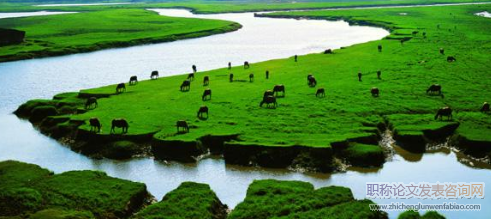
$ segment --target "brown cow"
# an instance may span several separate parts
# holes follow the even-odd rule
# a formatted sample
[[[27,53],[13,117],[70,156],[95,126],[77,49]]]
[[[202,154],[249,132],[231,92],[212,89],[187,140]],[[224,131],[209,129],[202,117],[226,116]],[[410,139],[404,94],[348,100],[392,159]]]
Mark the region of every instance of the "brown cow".
[[[325,89],[323,88],[318,88],[316,93],[316,97],[325,97]]]
[[[441,85],[437,84],[433,84],[427,89],[426,93],[428,94],[429,93],[431,94],[437,92],[439,94],[441,94],[441,89],[442,89]]]
[[[203,93],[202,98],[203,101],[207,100],[211,100],[211,96],[212,94],[211,89],[207,88],[208,89],[205,89]]]
[[[276,97],[272,96],[265,96],[261,102],[260,105],[261,108],[263,105],[264,104],[266,104],[269,109],[271,103],[274,108],[278,107],[277,106],[277,104]]]
[[[206,118],[208,118],[208,114],[209,110],[207,106],[201,106],[199,109],[198,114],[197,112],[197,117],[200,118],[204,118],[203,115],[205,112],[206,114]]]
[[[280,95],[277,94],[281,92],[282,94],[281,96],[284,97],[285,95],[285,86],[282,84],[278,84],[280,85],[275,85],[273,91],[275,95],[275,96],[279,96]]]
[[[98,105],[97,98],[95,97],[92,97],[88,98],[85,104],[85,109],[90,109],[93,105],[95,109],[96,107],[97,109]]]
[[[452,109],[449,107],[443,107],[438,110],[436,115],[435,116],[435,120],[439,118],[440,118],[441,121],[443,116],[447,116],[447,119],[450,120],[452,119]]]
[[[119,118],[117,119],[113,119],[112,121],[111,132],[112,134],[115,130],[115,128],[122,128],[122,133],[127,133],[128,131],[129,126],[128,122],[124,119],[123,118]]]

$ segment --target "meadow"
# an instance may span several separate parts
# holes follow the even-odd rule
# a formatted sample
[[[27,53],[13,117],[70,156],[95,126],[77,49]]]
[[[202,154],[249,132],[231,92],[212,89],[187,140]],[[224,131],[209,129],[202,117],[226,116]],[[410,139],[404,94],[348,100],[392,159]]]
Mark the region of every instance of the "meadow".
[[[192,182],[184,182],[175,189],[164,195],[161,201],[157,202],[147,191],[145,184],[109,177],[104,172],[92,171],[71,171],[58,174],[53,173],[36,165],[14,161],[1,161],[0,166],[0,178],[2,182],[0,186],[0,218],[7,218],[12,219],[25,218],[42,219],[46,218],[75,219],[149,218],[202,219],[249,218],[330,218],[334,216],[338,218],[387,218],[387,213],[368,210],[368,205],[375,203],[369,200],[355,200],[349,188],[333,186],[316,189],[309,183],[296,181],[258,180],[250,184],[246,198],[231,213],[227,206],[221,202],[209,185]],[[430,218],[444,218],[440,216]]]
[[[298,57],[298,63],[291,58],[254,63],[248,69],[238,66],[197,73],[189,91],[180,91],[179,87],[187,75],[140,81],[137,85],[127,85],[126,91],[117,95],[115,85],[85,90],[75,93],[58,95],[53,101],[31,101],[20,107],[16,113],[22,117],[31,117],[32,122],[39,124],[46,116],[51,115],[41,125],[46,133],[53,135],[69,135],[91,144],[124,140],[151,142],[154,155],[164,154],[163,159],[173,159],[165,154],[183,154],[197,156],[203,153],[212,145],[220,145],[219,154],[224,152],[227,162],[248,157],[237,164],[248,164],[252,160],[262,165],[277,167],[289,166],[299,160],[309,163],[316,154],[325,154],[316,161],[327,163],[332,163],[332,154],[354,165],[367,166],[379,166],[383,164],[383,149],[376,145],[381,133],[387,129],[391,130],[400,145],[411,151],[423,152],[426,143],[445,140],[451,135],[453,144],[460,147],[466,152],[477,157],[488,157],[490,141],[489,114],[480,112],[483,102],[490,101],[488,51],[491,44],[487,34],[491,26],[490,19],[476,16],[476,12],[491,10],[489,5],[475,6],[457,6],[333,11],[282,12],[265,15],[273,17],[287,17],[335,20],[344,19],[353,24],[373,25],[390,29],[391,35],[383,39],[336,50],[331,54],[312,54]],[[260,107],[264,92],[281,83],[286,87],[285,97],[277,97],[277,108]],[[129,123],[129,132],[122,135],[111,133],[111,121],[116,118],[125,118]],[[436,110],[446,106],[453,108],[453,120],[434,120]],[[91,96],[99,97],[97,109],[84,110],[83,106],[85,99]],[[104,126],[99,134],[92,132],[88,120],[93,117],[98,118]],[[442,95],[428,95],[425,90],[432,84],[442,84]],[[190,128],[188,133],[177,132],[175,123],[179,120],[186,120]],[[209,108],[209,117],[197,118],[197,111],[203,104]],[[211,100],[202,101],[202,94],[207,87],[213,91]],[[316,88],[307,86],[307,77],[311,73],[317,80]],[[316,90],[321,87],[326,89],[326,97],[315,97]],[[304,156],[305,148],[325,150],[311,153],[305,161]],[[48,114],[34,113],[38,107],[51,108]],[[371,87],[379,87],[380,97],[371,96]],[[206,86],[202,84],[204,76],[210,77],[210,84]],[[457,61],[448,63],[447,56],[454,56]],[[246,150],[255,151],[258,147],[263,149],[248,155]],[[234,81],[229,81],[229,73],[234,73]],[[249,82],[250,73],[255,74],[254,81]],[[362,73],[362,81],[357,76],[358,71]],[[269,71],[269,79],[265,77],[265,71]],[[214,141],[206,140],[210,137],[217,137]],[[59,131],[70,126],[70,131]],[[377,78],[377,71],[381,71],[381,77]],[[439,48],[444,48],[444,54],[440,53]],[[378,52],[379,44],[383,49]]]
[[[0,62],[42,57],[94,51],[109,48],[124,47],[152,43],[173,41],[181,39],[192,38],[238,30],[242,25],[227,21],[180,18],[160,16],[156,12],[139,9],[113,9],[109,10],[93,11],[72,14],[16,18],[0,19],[0,28],[15,29],[26,31],[25,43],[15,45],[3,46],[0,52]]]

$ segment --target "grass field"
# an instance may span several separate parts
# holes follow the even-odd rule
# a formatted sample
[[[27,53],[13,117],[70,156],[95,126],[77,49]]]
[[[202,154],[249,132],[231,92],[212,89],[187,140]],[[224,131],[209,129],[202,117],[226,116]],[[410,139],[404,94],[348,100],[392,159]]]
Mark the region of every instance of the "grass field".
[[[0,164],[0,185],[0,216],[11,217],[18,216],[24,218],[32,214],[31,218],[118,218],[127,217],[141,208],[144,202],[149,195],[144,184],[113,178],[108,176],[104,173],[95,171],[72,171],[59,174],[55,174],[36,165],[13,161],[2,161]]]
[[[491,6],[460,6],[327,11],[285,12],[272,14],[268,16],[308,17],[318,19],[346,19],[353,23],[381,26],[391,30],[391,35],[385,39],[335,50],[333,54],[313,54],[299,57],[299,61],[294,63],[293,58],[254,63],[246,71],[242,66],[197,73],[189,92],[179,92],[179,86],[186,76],[177,76],[142,82],[135,86],[127,86],[127,92],[115,96],[115,85],[80,91],[83,96],[111,95],[109,98],[99,98],[99,108],[81,114],[69,115],[70,121],[86,121],[79,129],[89,131],[88,119],[95,116],[102,121],[103,129],[99,136],[109,136],[111,120],[122,117],[128,119],[130,128],[126,136],[143,135],[152,135],[155,140],[173,142],[177,141],[190,142],[207,135],[239,135],[234,144],[283,147],[300,146],[327,148],[340,142],[357,142],[364,138],[376,136],[381,124],[388,122],[400,134],[420,135],[426,130],[436,130],[459,122],[458,134],[471,142],[490,142],[489,115],[478,112],[483,103],[491,97],[489,70],[489,49],[491,45],[488,34],[491,27],[491,20],[473,15],[477,11],[491,10]],[[278,107],[274,109],[259,107],[264,91],[277,84],[285,84],[287,96],[278,98]],[[432,118],[438,109],[449,105],[454,111],[453,122],[436,121]],[[316,89],[307,86],[307,74],[313,74],[318,81],[317,88],[322,87],[326,88],[326,98],[315,97]],[[433,83],[442,84],[444,97],[434,95],[426,95],[426,89]],[[178,134],[175,125],[177,120],[186,120],[190,126],[190,133]],[[195,117],[201,104],[208,106],[210,111],[209,118],[205,120]],[[201,96],[205,88],[212,89],[213,97],[208,101],[202,101]],[[369,90],[377,86],[380,90],[380,97],[372,97]],[[204,76],[210,76],[210,85],[205,87],[201,84]],[[74,95],[62,101],[83,102]],[[248,82],[249,73],[255,73],[255,82]],[[457,62],[447,62],[447,56],[456,56]],[[358,82],[357,71],[363,72],[363,80]],[[234,73],[234,83],[228,80],[229,73]],[[264,73],[268,69],[271,77],[265,80]],[[439,54],[439,48],[445,48],[445,55]],[[379,80],[375,74],[379,69],[382,73]],[[382,52],[376,51],[379,44],[383,46]],[[483,146],[482,150],[489,151],[489,146]],[[367,148],[360,148],[361,153]]]
[[[257,180],[250,184],[245,199],[230,212],[227,206],[222,203],[208,185],[194,182],[184,182],[178,187],[164,196],[161,201],[149,205],[140,203],[148,195],[144,184],[108,177],[104,172],[90,171],[72,171],[59,174],[54,174],[36,165],[13,161],[1,161],[0,166],[0,218],[67,219],[87,219],[95,218],[102,219],[125,218],[144,219],[161,218],[190,219],[263,218],[388,218],[385,212],[371,211],[367,205],[375,203],[369,200],[356,200],[349,188],[333,186],[316,189],[310,183],[297,181]],[[417,218],[414,213],[406,213],[406,218]],[[424,218],[440,218],[437,213],[430,213],[435,217],[421,217]]]
[[[0,19],[0,27],[26,31],[26,41],[21,44],[2,47],[0,51],[0,62],[39,57],[59,55],[92,51],[108,48],[120,47],[160,42],[173,41],[181,39],[204,36],[232,31],[241,27],[239,24],[227,21],[196,19],[167,17],[159,15],[155,12],[141,9],[114,9],[63,15],[42,16],[21,18]]]

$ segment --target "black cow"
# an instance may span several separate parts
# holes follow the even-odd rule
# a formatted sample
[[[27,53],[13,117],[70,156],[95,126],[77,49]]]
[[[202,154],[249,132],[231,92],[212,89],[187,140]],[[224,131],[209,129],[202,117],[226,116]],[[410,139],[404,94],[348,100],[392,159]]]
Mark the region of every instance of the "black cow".
[[[152,71],[151,74],[150,78],[153,79],[158,79],[159,76],[159,72],[157,71]]]
[[[275,96],[279,96],[280,95],[277,94],[281,92],[282,94],[281,96],[284,97],[285,95],[285,86],[282,84],[278,84],[280,85],[275,85],[273,89],[273,91],[275,95]]]
[[[137,76],[131,76],[130,78],[129,85],[136,85],[138,82]]]
[[[126,91],[126,87],[124,83],[121,83],[117,85],[116,89],[116,93],[121,93]]]
[[[184,120],[180,120],[176,122],[177,132],[180,133],[182,132],[187,133],[189,132],[189,128],[188,123]],[[183,130],[184,131],[180,131],[181,127]]]
[[[209,76],[204,76],[203,83],[204,86],[208,86],[209,84]]]
[[[379,89],[376,87],[372,87],[371,89],[371,93],[373,97],[379,97]]]
[[[191,83],[189,79],[185,80],[184,80],[181,85],[180,87],[180,91],[189,91],[190,89],[190,85]]]
[[[94,117],[89,119],[89,123],[91,127],[90,131],[92,132],[93,131],[97,132],[97,133],[101,131],[101,127],[102,127],[100,120],[97,118]]]

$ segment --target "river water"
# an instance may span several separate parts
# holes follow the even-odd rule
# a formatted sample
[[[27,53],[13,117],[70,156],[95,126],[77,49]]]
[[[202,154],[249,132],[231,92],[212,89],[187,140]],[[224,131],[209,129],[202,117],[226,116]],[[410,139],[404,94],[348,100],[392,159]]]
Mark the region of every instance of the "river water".
[[[194,164],[156,161],[151,158],[142,158],[123,161],[117,161],[105,159],[99,160],[88,158],[39,133],[26,121],[19,120],[10,113],[22,103],[33,98],[51,98],[54,94],[126,81],[131,74],[147,79],[151,70],[159,70],[160,74],[165,76],[185,73],[191,71],[191,65],[196,64],[199,71],[225,67],[229,61],[233,64],[239,64],[246,60],[255,62],[323,51],[327,48],[337,48],[378,39],[386,36],[388,32],[379,28],[351,26],[342,21],[333,21],[257,18],[251,13],[220,14],[210,15],[194,15],[185,10],[163,9],[154,9],[161,14],[171,16],[208,18],[229,20],[241,23],[243,28],[235,32],[188,40],[118,49],[112,49],[89,53],[4,63],[0,63],[0,144],[0,160],[18,160],[36,164],[59,173],[64,171],[89,169],[105,171],[111,176],[145,183],[151,193],[159,199],[166,193],[176,188],[181,182],[188,181],[200,182],[209,184],[223,202],[233,207],[244,199],[248,185],[254,180],[271,178],[286,180],[298,180],[310,182],[317,187],[336,185],[351,187],[356,198],[365,198],[365,182],[483,182],[491,184],[491,171],[462,164],[456,160],[462,155],[446,150],[420,155],[410,154],[395,146],[397,153],[380,169],[350,169],[344,173],[326,174],[308,174],[276,169],[252,168],[227,165],[219,158],[206,158]],[[482,210],[478,212],[441,212],[450,218],[460,218],[471,215],[472,218],[488,218],[491,213],[491,199],[457,200],[461,203],[482,204]],[[414,200],[404,200],[405,203],[442,203],[446,200]],[[399,202],[401,200],[376,200],[377,203]],[[389,212],[390,218],[395,218],[400,212]]]

